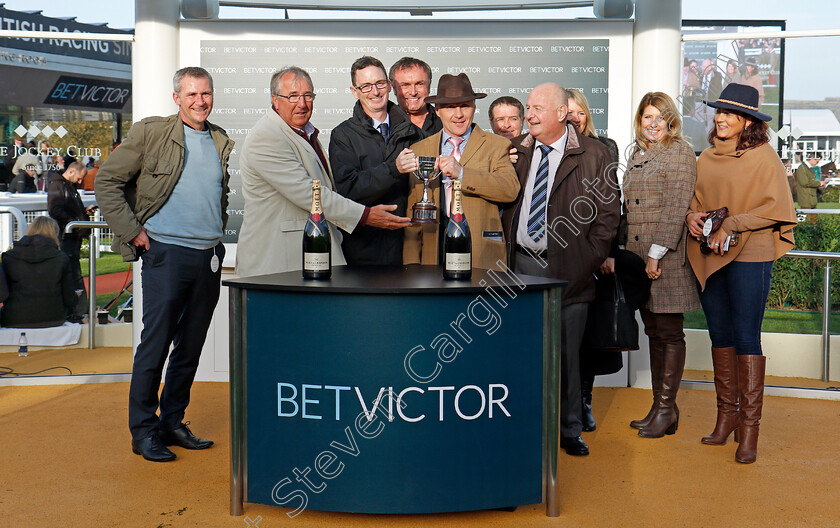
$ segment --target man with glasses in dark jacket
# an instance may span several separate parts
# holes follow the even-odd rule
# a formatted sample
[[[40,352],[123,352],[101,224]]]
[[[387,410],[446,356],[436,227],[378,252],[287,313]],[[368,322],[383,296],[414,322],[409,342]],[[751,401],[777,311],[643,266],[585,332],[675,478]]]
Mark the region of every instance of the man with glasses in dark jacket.
[[[399,106],[389,100],[390,86],[384,65],[375,57],[365,56],[355,61],[351,68],[352,91],[357,100],[352,117],[341,123],[332,131],[329,147],[329,156],[337,190],[341,195],[367,206],[382,204],[397,205],[394,215],[405,216],[410,174],[418,167],[416,157],[408,147],[422,138],[420,130],[414,126]],[[384,230],[364,225],[351,233],[343,233],[342,250],[349,265],[402,265],[403,230]]]

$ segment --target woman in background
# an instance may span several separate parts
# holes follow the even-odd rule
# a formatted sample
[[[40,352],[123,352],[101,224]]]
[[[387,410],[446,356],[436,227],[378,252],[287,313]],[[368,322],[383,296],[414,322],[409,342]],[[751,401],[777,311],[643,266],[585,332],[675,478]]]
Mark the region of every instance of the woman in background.
[[[734,83],[741,83],[741,76],[738,70],[737,62],[731,58],[727,63],[726,69],[726,73],[724,81],[724,87],[729,84]]]
[[[622,357],[620,352],[609,352],[594,350],[581,350],[580,360],[583,409],[582,423],[584,431],[590,432],[596,430],[596,424],[592,410],[592,394],[595,376],[614,373],[622,368]],[[599,136],[595,131],[588,102],[585,96],[579,91],[575,89],[568,89],[568,120],[582,134],[598,140],[608,148],[613,163],[618,162],[618,149],[615,141],[604,136]],[[623,239],[616,238],[611,249],[610,256],[602,265],[601,273],[615,273],[615,258],[619,250],[619,242],[624,243]]]
[[[578,130],[582,134],[598,140],[609,149],[612,162],[614,163],[618,161],[618,149],[615,141],[607,137],[598,135],[592,122],[590,110],[588,102],[586,98],[579,90],[573,89],[566,90],[568,97],[568,119]]]
[[[0,326],[22,328],[39,328],[61,326],[72,312],[76,302],[76,296],[68,257],[59,250],[58,233],[58,224],[49,216],[38,216],[30,225],[25,236],[15,242],[12,249],[2,254],[2,261],[9,292],[7,299],[0,299],[4,304],[0,316]]]
[[[762,414],[766,358],[762,354],[760,332],[771,280],[773,262],[794,247],[793,229],[797,222],[785,169],[774,148],[770,146],[767,123],[772,117],[759,111],[759,92],[751,86],[735,83],[726,86],[717,101],[704,103],[716,110],[715,125],[707,139],[712,146],[703,151],[697,163],[697,185],[686,222],[693,237],[701,236],[708,211],[728,207],[729,214],[716,231],[710,234],[708,242],[712,252],[703,255],[697,242],[688,245],[688,256],[697,279],[700,298],[707,321],[711,342],[717,405],[717,419],[714,431],[700,441],[706,445],[723,445],[734,430],[739,444],[735,456],[737,462],[750,463],[756,461],[760,419]],[[732,235],[738,235],[738,245],[732,245]]]
[[[752,58],[746,61],[746,70],[740,81],[738,83],[750,86],[756,89],[759,95],[757,107],[759,110],[765,100],[765,94],[762,81],[757,64]]]

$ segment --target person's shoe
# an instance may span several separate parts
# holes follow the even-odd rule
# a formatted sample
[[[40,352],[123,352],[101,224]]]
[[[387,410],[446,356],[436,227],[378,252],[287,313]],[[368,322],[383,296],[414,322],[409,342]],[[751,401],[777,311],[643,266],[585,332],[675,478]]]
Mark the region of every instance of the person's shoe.
[[[575,437],[561,437],[560,446],[561,448],[565,449],[567,454],[575,456],[584,456],[589,455],[589,449],[587,445],[580,436]]]
[[[144,459],[156,462],[165,462],[173,460],[177,457],[172,451],[165,447],[155,432],[147,437],[139,440],[132,440],[132,450],[134,454],[142,455]]]
[[[192,450],[199,450],[211,447],[214,443],[213,441],[200,438],[194,435],[187,426],[188,422],[175,429],[170,431],[160,431],[159,436],[164,445],[168,446],[173,445]]]

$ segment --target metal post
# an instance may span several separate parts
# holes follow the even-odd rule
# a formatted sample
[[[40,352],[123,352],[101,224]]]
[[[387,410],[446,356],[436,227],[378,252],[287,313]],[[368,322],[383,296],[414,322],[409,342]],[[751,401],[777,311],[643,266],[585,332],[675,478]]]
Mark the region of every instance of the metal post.
[[[826,258],[824,281],[822,337],[823,363],[823,373],[822,380],[828,383],[830,375],[829,369],[830,365],[830,338],[831,334],[830,329],[831,301],[831,276],[832,274],[831,261]]]
[[[560,376],[561,330],[561,288],[552,288],[544,293],[543,350],[543,386],[544,390],[543,411],[543,450],[544,491],[546,506],[546,517],[558,517],[560,512],[558,483],[559,465],[560,407],[561,385]]]
[[[180,11],[180,2],[173,0],[135,0],[135,38],[132,50],[132,118],[135,122],[150,116],[163,116],[171,114],[175,108],[172,98],[172,76],[179,67],[179,42],[178,38]],[[140,341],[143,328],[143,305],[142,260],[133,267],[133,348],[135,352]],[[194,64],[183,64],[188,67]]]
[[[89,287],[88,312],[89,320],[88,324],[89,332],[89,349],[95,349],[96,301],[96,260],[92,247],[98,243],[96,230],[92,230],[90,237],[90,243],[91,249],[89,253]],[[108,227],[107,223],[103,221],[71,221],[64,227],[64,233],[68,234],[75,229],[79,229],[100,227]]]
[[[241,516],[244,512],[244,466],[245,462],[244,449],[245,407],[244,403],[245,381],[243,376],[244,332],[244,320],[243,293],[241,288],[230,285],[229,290],[230,314],[230,357],[229,361],[230,385],[231,448],[230,501],[230,516]]]
[[[96,230],[92,230],[89,240],[90,244],[89,259],[89,295],[88,304],[89,326],[89,349],[95,349],[95,334],[97,319],[96,288],[96,260],[93,248],[97,242]]]

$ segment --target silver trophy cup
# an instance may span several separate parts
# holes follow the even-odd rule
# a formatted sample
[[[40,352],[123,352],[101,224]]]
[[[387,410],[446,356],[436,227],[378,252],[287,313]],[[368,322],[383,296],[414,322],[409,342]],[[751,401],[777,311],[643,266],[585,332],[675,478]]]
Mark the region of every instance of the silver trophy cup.
[[[435,164],[436,158],[431,156],[418,156],[418,170],[412,173],[424,184],[422,200],[414,204],[412,208],[412,223],[438,223],[437,212],[438,214],[438,206],[429,199],[429,183],[440,176],[441,172],[435,170]]]

